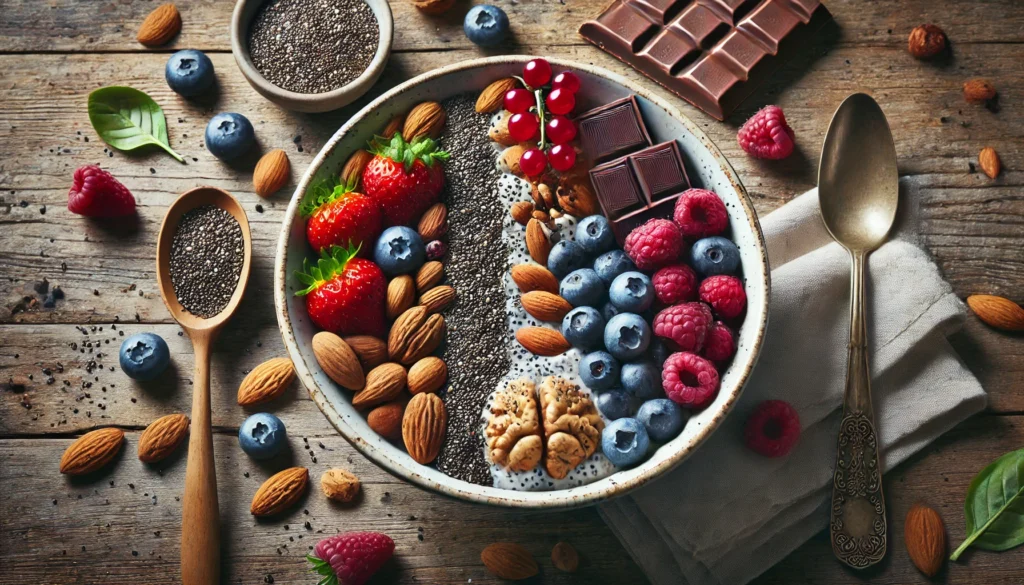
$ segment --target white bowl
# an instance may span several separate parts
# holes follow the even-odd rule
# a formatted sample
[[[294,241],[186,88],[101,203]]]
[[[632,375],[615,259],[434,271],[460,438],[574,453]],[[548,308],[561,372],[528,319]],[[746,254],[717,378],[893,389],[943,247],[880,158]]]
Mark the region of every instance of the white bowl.
[[[721,378],[721,390],[711,405],[691,418],[679,436],[659,448],[643,463],[592,483],[569,489],[541,492],[510,491],[454,479],[429,466],[418,464],[401,448],[378,436],[367,424],[364,415],[351,407],[350,393],[337,386],[322,372],[313,355],[311,340],[317,330],[306,314],[303,299],[293,296],[298,284],[293,275],[310,252],[305,236],[304,221],[298,211],[300,200],[313,179],[337,175],[349,155],[379,132],[390,118],[425,100],[441,100],[468,91],[478,92],[493,80],[518,73],[531,56],[502,56],[465,61],[432,71],[401,84],[379,97],[345,123],[320,151],[298,185],[284,219],[275,262],[275,305],[284,342],[300,379],[333,426],[364,455],[393,474],[425,488],[463,500],[496,505],[527,508],[566,508],[596,503],[623,494],[659,477],[692,454],[714,431],[735,404],[760,352],[768,317],[769,272],[764,241],[756,214],[736,174],[717,147],[691,122],[665,101],[622,77],[601,68],[555,59],[548,59],[556,70],[571,69],[579,75],[584,87],[579,96],[586,108],[635,93],[654,143],[678,139],[693,183],[718,192],[729,211],[731,236],[739,247],[748,298],[747,316],[739,332],[737,354]]]

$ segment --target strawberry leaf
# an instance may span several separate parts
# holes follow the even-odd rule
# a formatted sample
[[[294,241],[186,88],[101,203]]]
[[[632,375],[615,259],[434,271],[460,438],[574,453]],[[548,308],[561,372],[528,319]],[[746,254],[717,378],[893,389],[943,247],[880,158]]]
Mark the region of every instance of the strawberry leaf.
[[[338,585],[338,580],[331,565],[326,561],[312,555],[307,555],[306,559],[314,565],[311,571],[319,574],[322,578],[318,583],[318,585]]]
[[[304,296],[312,292],[344,271],[349,261],[357,255],[362,245],[354,246],[350,242],[349,246],[345,247],[335,245],[321,251],[321,257],[313,264],[309,262],[309,258],[304,259],[302,271],[295,271],[295,277],[307,287],[296,292],[295,296]]]
[[[376,155],[389,158],[396,163],[403,165],[406,173],[411,172],[413,164],[418,160],[428,167],[432,167],[435,162],[449,160],[450,156],[448,152],[438,149],[437,142],[426,136],[417,137],[411,142],[407,142],[400,133],[396,133],[385,147],[380,144],[386,140],[382,137],[377,137],[369,143],[370,150]]]
[[[306,197],[300,206],[300,213],[304,218],[308,218],[314,214],[322,207],[341,198],[349,193],[354,192],[357,184],[355,178],[346,184],[341,184],[335,177],[329,177],[321,180],[308,189]]]

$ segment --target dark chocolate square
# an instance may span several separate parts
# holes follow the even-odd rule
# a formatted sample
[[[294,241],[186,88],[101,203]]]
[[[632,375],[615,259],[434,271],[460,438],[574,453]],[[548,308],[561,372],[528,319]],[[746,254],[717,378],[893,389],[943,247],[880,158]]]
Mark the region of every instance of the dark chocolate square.
[[[596,196],[602,209],[603,214],[611,220],[615,219],[631,211],[644,207],[647,203],[633,170],[626,158],[621,158],[592,169],[590,175]]]
[[[583,152],[587,160],[592,164],[596,164],[613,159],[650,145],[651,141],[643,122],[634,96],[630,96],[583,113],[576,118],[576,122]]]
[[[690,184],[684,168],[681,154],[677,141],[671,141],[653,146],[627,156],[631,162],[638,181],[646,196],[648,202],[653,203],[668,196],[681,193],[689,188]]]
[[[672,219],[676,203],[681,193],[676,193],[647,207],[642,208],[629,213],[615,220],[610,220],[611,227],[620,245],[624,244],[625,239],[632,230],[652,219]]]

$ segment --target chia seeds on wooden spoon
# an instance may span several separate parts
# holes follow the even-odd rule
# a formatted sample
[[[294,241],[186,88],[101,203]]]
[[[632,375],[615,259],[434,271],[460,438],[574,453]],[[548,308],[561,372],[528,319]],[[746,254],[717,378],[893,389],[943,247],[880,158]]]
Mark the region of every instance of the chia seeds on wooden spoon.
[[[227,306],[237,286],[244,260],[244,245],[242,231],[238,222],[230,213],[214,205],[206,205],[188,211],[181,218],[173,238],[170,256],[170,275],[175,294],[179,302],[189,312],[201,318],[209,318],[217,315]]]

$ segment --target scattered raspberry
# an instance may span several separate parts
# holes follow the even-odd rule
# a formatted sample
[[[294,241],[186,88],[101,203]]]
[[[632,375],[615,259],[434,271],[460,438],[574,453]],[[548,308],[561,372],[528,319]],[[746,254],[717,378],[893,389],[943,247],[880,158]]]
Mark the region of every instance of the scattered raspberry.
[[[777,106],[769,105],[758,112],[753,116],[742,126],[737,135],[738,143],[743,150],[755,158],[777,160],[787,158],[795,149],[793,130],[788,126],[783,111]]]
[[[687,352],[679,352],[671,354],[663,365],[662,380],[664,390],[669,398],[684,407],[692,409],[702,409],[711,403],[719,391],[719,377],[717,371],[711,362],[693,353]]]
[[[684,243],[682,234],[677,225],[667,219],[652,219],[632,230],[625,240],[624,249],[626,253],[638,268],[642,270],[653,271],[675,261],[680,257]]]
[[[703,353],[704,357],[719,364],[726,362],[733,356],[736,350],[735,338],[734,334],[730,328],[720,321],[716,321],[711,326],[708,331],[705,342]]]
[[[109,173],[94,165],[87,165],[77,169],[73,176],[73,184],[68,194],[68,210],[76,214],[93,217],[114,217],[135,214],[136,202],[129,190]]]
[[[697,302],[691,302],[672,306],[663,310],[656,315],[653,324],[654,334],[675,344],[675,348],[681,351],[699,352],[703,348],[708,330],[712,323],[712,314],[707,305]]]
[[[744,439],[747,446],[754,451],[767,457],[779,457],[788,454],[800,437],[800,423],[798,413],[788,402],[777,400],[769,400],[761,403],[746,422],[744,433]]]
[[[728,214],[724,204],[717,194],[711,191],[693,188],[686,191],[680,196],[675,205],[673,219],[679,227],[684,237],[691,239],[698,239],[721,234],[728,227]]]
[[[390,559],[394,551],[395,544],[391,538],[381,533],[371,532],[354,532],[341,534],[322,540],[315,546],[314,553],[306,557],[314,566],[313,570],[322,576],[319,585],[362,585]]]
[[[715,275],[707,278],[700,284],[699,291],[700,300],[709,304],[717,315],[724,319],[732,319],[742,314],[746,306],[746,297],[742,281],[733,276],[725,275]]]
[[[686,264],[678,264],[663,267],[653,275],[652,282],[655,289],[656,298],[665,305],[672,305],[683,302],[691,301],[696,298],[697,286],[697,276],[694,270]]]

